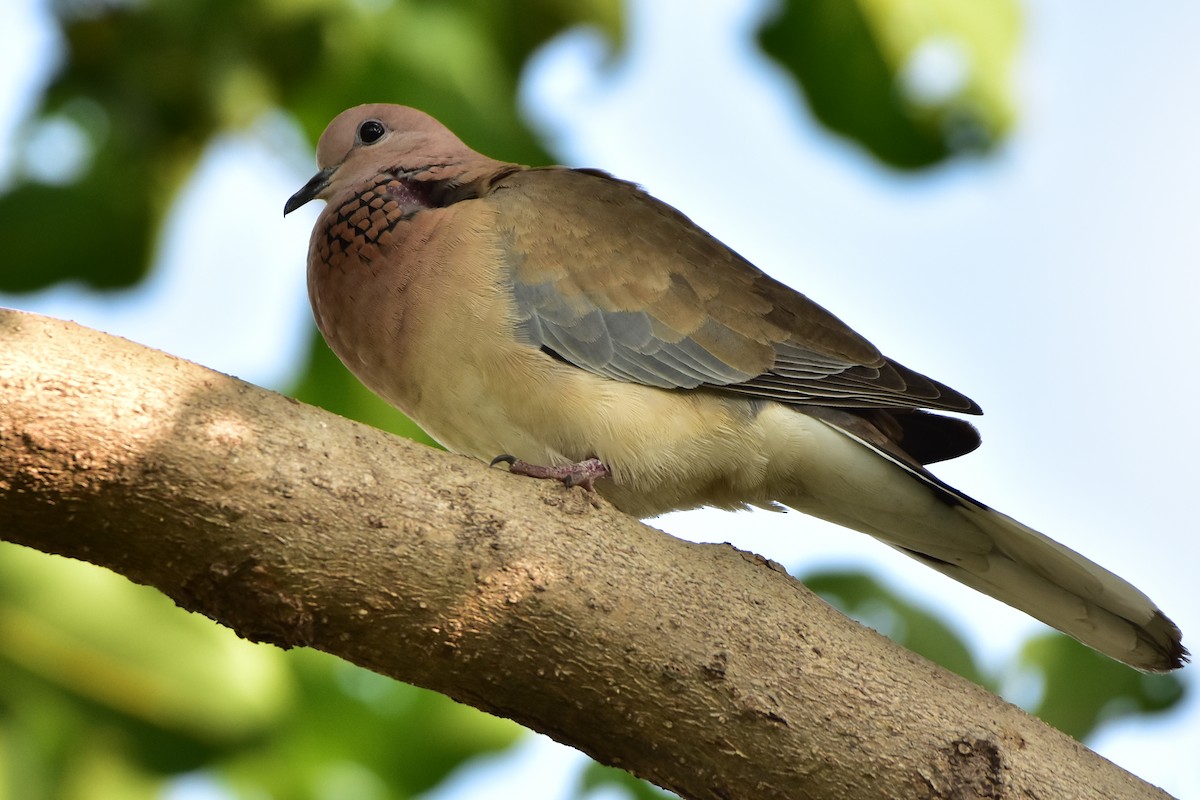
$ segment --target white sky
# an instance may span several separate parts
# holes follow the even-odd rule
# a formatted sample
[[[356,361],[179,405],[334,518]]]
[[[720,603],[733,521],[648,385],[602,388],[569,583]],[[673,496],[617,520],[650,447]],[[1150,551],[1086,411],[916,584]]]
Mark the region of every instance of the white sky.
[[[763,268],[832,310],[896,359],[969,394],[985,408],[982,449],[936,471],[963,490],[1083,552],[1145,589],[1199,647],[1200,604],[1192,583],[1199,551],[1191,502],[1200,432],[1183,409],[1200,393],[1194,353],[1200,330],[1195,308],[1200,170],[1195,142],[1200,126],[1200,6],[1183,0],[1153,4],[1030,4],[1019,70],[1020,126],[999,156],[909,176],[887,171],[792,107],[788,82],[742,37],[762,3],[713,0],[702,17],[687,0],[638,0],[631,54],[615,73],[601,75],[595,38],[580,32],[548,46],[530,70],[523,102],[565,163],[600,167],[647,186]],[[302,264],[315,207],[281,219],[282,203],[315,169],[294,128],[274,118],[249,133],[216,143],[174,214],[153,279],[133,292],[99,296],[67,287],[32,296],[0,296],[1,304],[79,320],[265,385],[283,387],[298,368],[308,323]],[[992,666],[1003,663],[1038,624],[863,537],[796,515],[700,512],[663,517],[659,527],[700,540],[731,541],[803,572],[831,566],[865,568],[949,618]],[[1200,700],[1193,695],[1181,710],[1148,723],[1110,725],[1090,744],[1112,760],[1181,797],[1200,796]],[[14,0],[0,33],[0,165],[12,161],[12,127],[47,70],[52,49],[35,0]],[[574,772],[549,756],[564,749],[531,736],[518,761],[473,768],[435,797],[506,797],[535,781],[537,797],[563,796]]]

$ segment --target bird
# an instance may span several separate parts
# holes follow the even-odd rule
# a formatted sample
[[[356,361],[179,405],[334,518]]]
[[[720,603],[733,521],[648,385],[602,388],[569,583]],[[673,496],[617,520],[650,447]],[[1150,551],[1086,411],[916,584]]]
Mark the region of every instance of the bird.
[[[637,186],[598,169],[521,165],[493,159],[471,149],[437,119],[415,108],[378,103],[352,107],[334,118],[317,141],[317,173],[285,203],[284,216],[315,199],[326,201],[311,233],[306,279],[314,318],[329,347],[363,384],[403,412],[448,450],[526,475],[585,485],[626,513],[642,518],[687,508],[790,508],[870,535],[944,574],[1032,616],[1116,660],[1143,671],[1165,673],[1188,659],[1179,628],[1139,589],[1074,551],[946,484],[927,465],[966,454],[981,444],[975,426],[947,413],[980,414],[982,409],[965,395],[896,362],[807,296],[772,278],[670,206]]]

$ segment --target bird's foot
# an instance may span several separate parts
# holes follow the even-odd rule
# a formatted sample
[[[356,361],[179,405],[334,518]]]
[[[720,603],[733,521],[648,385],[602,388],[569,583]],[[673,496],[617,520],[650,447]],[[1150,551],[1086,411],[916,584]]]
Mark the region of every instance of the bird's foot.
[[[531,464],[507,454],[502,454],[493,459],[489,466],[494,466],[499,463],[507,463],[511,473],[539,479],[551,479],[561,481],[566,487],[581,486],[590,491],[594,491],[594,481],[598,478],[611,476],[611,470],[599,459],[594,457],[575,463],[553,467]]]

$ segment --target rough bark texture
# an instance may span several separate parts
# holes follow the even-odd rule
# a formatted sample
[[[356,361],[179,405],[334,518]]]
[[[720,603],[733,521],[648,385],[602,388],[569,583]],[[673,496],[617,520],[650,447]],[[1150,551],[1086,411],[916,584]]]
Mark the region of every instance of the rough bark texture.
[[[166,592],[182,607],[214,618],[246,637],[287,647],[307,645],[516,721],[691,798],[1147,798],[1165,795],[1007,703],[894,645],[829,608],[776,565],[730,547],[686,543],[649,528],[575,489],[524,479],[396,438],[156,351],[65,322],[0,309],[0,538],[100,564]]]

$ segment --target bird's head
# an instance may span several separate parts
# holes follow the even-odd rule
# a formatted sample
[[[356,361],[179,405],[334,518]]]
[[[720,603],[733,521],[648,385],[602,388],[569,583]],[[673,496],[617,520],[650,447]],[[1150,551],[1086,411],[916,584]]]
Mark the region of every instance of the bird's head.
[[[347,187],[373,181],[382,172],[416,174],[436,167],[449,172],[457,165],[484,158],[466,146],[448,129],[434,118],[414,108],[389,104],[365,104],[346,110],[332,120],[320,137],[317,148],[318,173],[285,203],[285,215],[314,199],[328,199]]]

